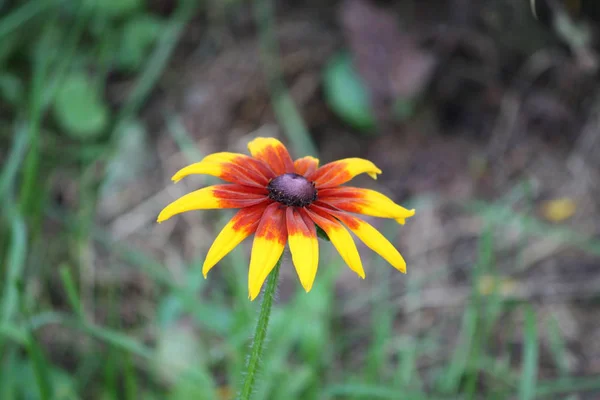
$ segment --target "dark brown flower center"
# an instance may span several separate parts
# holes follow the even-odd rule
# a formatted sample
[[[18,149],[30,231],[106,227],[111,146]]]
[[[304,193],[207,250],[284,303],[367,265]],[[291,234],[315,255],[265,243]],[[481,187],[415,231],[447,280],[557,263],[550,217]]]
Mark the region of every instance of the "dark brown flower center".
[[[278,202],[288,206],[304,207],[310,204],[317,199],[317,190],[314,183],[309,181],[304,177],[298,174],[292,173],[286,173],[275,178],[270,181],[267,187],[269,192],[268,197]]]

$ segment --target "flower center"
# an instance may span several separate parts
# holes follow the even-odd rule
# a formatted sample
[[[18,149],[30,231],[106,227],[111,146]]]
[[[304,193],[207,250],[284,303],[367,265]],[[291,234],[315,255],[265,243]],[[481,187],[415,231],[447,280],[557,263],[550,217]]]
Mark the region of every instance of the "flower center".
[[[267,187],[269,192],[268,197],[278,202],[288,206],[304,207],[310,204],[317,199],[317,190],[314,183],[309,181],[304,177],[295,173],[286,173],[275,178],[270,181]]]

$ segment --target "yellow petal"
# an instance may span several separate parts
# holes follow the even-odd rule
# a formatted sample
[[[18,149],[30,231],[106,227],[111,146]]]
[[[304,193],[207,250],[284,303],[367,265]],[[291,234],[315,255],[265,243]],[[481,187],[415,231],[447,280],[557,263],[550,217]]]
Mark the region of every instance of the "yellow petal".
[[[360,158],[348,158],[329,163],[323,166],[313,173],[308,176],[308,179],[314,181],[318,189],[338,186],[349,181],[359,174],[366,173],[373,179],[377,179],[377,174],[381,174],[382,172],[375,164],[368,160]]]
[[[376,229],[365,221],[355,217],[342,213],[335,212],[334,215],[339,219],[362,241],[372,250],[381,256],[394,267],[402,273],[406,273],[406,262],[394,246]]]
[[[362,278],[365,279],[365,274],[359,254],[353,239],[349,232],[336,220],[328,215],[321,214],[316,211],[306,209],[311,219],[322,229],[326,232],[331,242],[347,265]]]
[[[237,159],[241,156],[242,157],[248,157],[247,155],[239,153],[227,152],[218,152],[216,153],[212,153],[204,157],[203,161],[218,162],[230,162]]]
[[[280,258],[283,252],[287,239],[287,234],[285,226],[285,208],[277,203],[273,203],[266,208],[257,229],[253,243],[250,262],[248,281],[250,299],[253,300],[257,297],[265,280]]]
[[[247,237],[256,231],[260,219],[266,207],[263,204],[255,206],[241,209],[236,214],[221,231],[211,246],[205,259],[202,271],[205,278],[210,270],[225,256]]]
[[[219,204],[220,200],[213,195],[213,187],[206,187],[183,196],[166,206],[160,213],[157,219],[159,223],[168,219],[177,214],[192,210],[203,209],[213,209],[220,208]]]
[[[311,290],[317,272],[319,257],[318,241],[314,224],[307,215],[305,219],[301,214],[304,210],[302,209],[296,209],[289,207],[286,211],[286,221],[288,236],[288,242],[294,265],[301,283],[307,293]]]
[[[225,163],[235,160],[239,157],[244,155],[236,153],[221,152],[211,154],[203,158],[200,162],[189,165],[180,170],[172,177],[172,181],[177,182],[189,175],[194,174],[204,174],[216,176],[221,170],[220,166]]]
[[[209,155],[199,162],[185,167],[178,171],[172,178],[175,183],[187,176],[194,174],[204,174],[214,176],[230,182],[252,186],[264,187],[273,176],[260,162],[246,155],[234,153],[222,152]]]
[[[183,196],[166,206],[160,213],[157,219],[159,223],[164,221],[177,214],[193,210],[225,208],[237,208],[248,207],[262,202],[266,202],[268,198],[258,190],[234,184],[225,184],[206,187]]]
[[[348,173],[354,177],[360,174],[365,173],[375,180],[377,179],[377,175],[383,172],[372,162],[368,160],[360,158],[348,158],[346,159],[340,160],[337,162],[345,164],[345,169]]]
[[[319,190],[319,200],[322,202],[338,208],[344,211],[378,217],[393,218],[400,224],[404,224],[406,218],[412,217],[415,213],[414,209],[409,210],[397,204],[388,197],[376,191],[368,189],[349,187],[339,187]]]
[[[173,182],[177,182],[189,175],[194,174],[204,174],[219,177],[223,171],[222,164],[212,162],[203,161],[186,166],[181,169],[171,178]]]

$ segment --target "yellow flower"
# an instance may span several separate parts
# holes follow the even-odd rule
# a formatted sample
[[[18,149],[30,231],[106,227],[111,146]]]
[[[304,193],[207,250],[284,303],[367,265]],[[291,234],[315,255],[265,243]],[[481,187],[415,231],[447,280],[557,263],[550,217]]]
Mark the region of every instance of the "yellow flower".
[[[219,234],[209,250],[203,266],[204,277],[226,255],[249,235],[254,234],[248,280],[249,298],[255,300],[265,280],[281,256],[287,242],[292,256],[292,260],[302,285],[307,292],[311,290],[318,267],[318,244],[315,224],[323,230],[348,266],[364,279],[365,273],[356,246],[349,230],[401,272],[406,273],[406,263],[400,254],[386,238],[370,224],[350,214],[355,213],[394,219],[401,224],[416,212],[402,207],[384,195],[372,190],[340,185],[365,172],[374,179],[382,172],[370,161],[358,158],[349,158],[329,163],[320,167],[318,159],[308,156],[293,161],[284,145],[276,139],[260,137],[247,144],[251,155],[223,152],[210,155],[199,162],[188,166],[176,173],[172,179],[176,182],[191,174],[206,174],[218,177],[230,183],[206,187],[181,197],[164,208],[158,216],[159,223],[179,213],[201,209],[236,208],[240,209]]]
[[[545,202],[542,206],[542,211],[543,215],[548,221],[555,222],[561,222],[571,217],[575,214],[577,208],[576,204],[572,199],[564,197],[552,200]]]

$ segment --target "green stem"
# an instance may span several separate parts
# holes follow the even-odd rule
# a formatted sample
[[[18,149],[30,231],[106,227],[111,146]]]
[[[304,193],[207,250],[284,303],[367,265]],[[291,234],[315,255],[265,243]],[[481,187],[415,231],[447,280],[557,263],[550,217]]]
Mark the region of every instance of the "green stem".
[[[248,362],[247,364],[245,380],[240,397],[241,400],[249,400],[253,390],[256,375],[259,365],[259,361],[262,356],[264,342],[266,337],[269,320],[274,297],[277,284],[281,260],[280,258],[268,278],[266,287],[264,293],[259,316]]]

